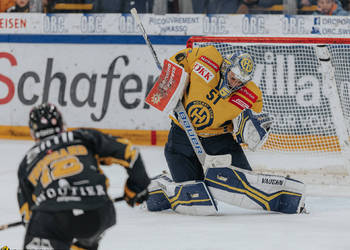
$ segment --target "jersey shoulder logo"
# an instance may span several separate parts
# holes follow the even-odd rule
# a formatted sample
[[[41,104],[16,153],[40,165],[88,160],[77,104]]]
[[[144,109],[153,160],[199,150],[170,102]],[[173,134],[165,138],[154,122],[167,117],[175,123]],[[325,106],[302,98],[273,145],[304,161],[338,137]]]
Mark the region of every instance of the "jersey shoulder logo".
[[[231,98],[230,96],[229,102],[233,104],[238,107],[238,108],[242,110],[251,108],[252,106],[252,104],[250,102],[238,95],[234,94]]]
[[[201,61],[205,63],[209,66],[216,72],[218,72],[220,68],[219,65],[212,60],[204,56],[202,56],[198,59]]]
[[[205,67],[205,66],[198,62],[195,62],[194,66],[193,67],[193,72],[195,73],[202,78],[205,82],[209,83],[215,76],[212,72]]]
[[[242,95],[254,103],[257,101],[258,97],[255,93],[248,88],[244,86],[242,88],[237,91],[237,93],[238,93]]]

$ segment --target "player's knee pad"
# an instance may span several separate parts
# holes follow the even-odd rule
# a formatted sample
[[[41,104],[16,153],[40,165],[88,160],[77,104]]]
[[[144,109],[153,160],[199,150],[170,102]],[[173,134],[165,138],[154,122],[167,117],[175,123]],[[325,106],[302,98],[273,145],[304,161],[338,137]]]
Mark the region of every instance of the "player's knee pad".
[[[305,185],[298,181],[281,176],[260,174],[230,166],[226,168],[209,168],[206,173],[205,182],[211,193],[215,199],[222,201],[226,203],[246,208],[255,209],[261,209],[285,213],[299,213],[304,205],[304,197]]]
[[[204,182],[202,181],[191,181],[179,183],[173,182],[170,178],[165,175],[161,175],[154,179],[152,181],[149,187],[149,197],[147,201],[147,208],[151,211],[158,211],[170,208],[179,213],[191,215],[212,215],[217,213],[217,208],[215,203]]]

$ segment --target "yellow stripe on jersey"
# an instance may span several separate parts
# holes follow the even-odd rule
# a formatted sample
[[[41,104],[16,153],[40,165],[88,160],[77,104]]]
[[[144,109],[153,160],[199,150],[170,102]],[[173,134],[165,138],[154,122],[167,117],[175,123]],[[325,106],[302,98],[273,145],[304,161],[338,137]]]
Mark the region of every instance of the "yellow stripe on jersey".
[[[31,209],[30,211],[28,202],[26,202],[21,206],[20,211],[21,216],[23,216],[23,220],[26,222],[29,222],[31,215]]]
[[[119,159],[112,157],[101,157],[100,160],[103,164],[108,165],[114,164],[118,164],[124,167],[128,167],[130,166],[130,162],[129,162],[125,160]]]
[[[71,244],[70,250],[88,250],[88,249],[80,247],[77,246],[73,244],[72,246]]]

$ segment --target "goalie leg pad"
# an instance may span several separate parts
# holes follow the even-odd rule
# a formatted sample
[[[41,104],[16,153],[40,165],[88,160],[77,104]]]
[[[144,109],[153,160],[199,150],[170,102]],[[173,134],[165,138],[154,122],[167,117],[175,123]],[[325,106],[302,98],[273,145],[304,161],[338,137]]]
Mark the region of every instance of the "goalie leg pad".
[[[161,174],[153,178],[152,179],[150,184],[148,188],[149,190],[149,196],[146,202],[148,210],[151,211],[160,211],[168,209],[172,208],[171,207],[169,200],[165,192],[163,191],[162,186],[165,183],[165,185],[170,185],[173,181],[165,175]],[[166,189],[166,186],[164,186],[164,189]],[[170,184],[166,184],[167,182]]]
[[[205,182],[214,198],[229,204],[251,209],[274,211],[284,213],[299,213],[304,202],[304,197],[305,187],[303,183],[292,179],[281,176],[260,174],[230,166],[226,168],[209,168],[206,173]]]
[[[172,199],[171,205],[174,210],[175,211],[182,214],[195,215],[217,215],[217,208],[215,203],[204,182],[202,181],[192,181],[178,185],[175,190],[175,194]]]
[[[217,214],[217,208],[215,203],[204,182],[202,181],[190,181],[178,183],[173,182],[172,180],[165,175],[161,175],[152,181],[150,190],[150,194],[147,203],[147,208],[151,211],[158,211],[170,208],[179,213],[190,215],[213,215]]]

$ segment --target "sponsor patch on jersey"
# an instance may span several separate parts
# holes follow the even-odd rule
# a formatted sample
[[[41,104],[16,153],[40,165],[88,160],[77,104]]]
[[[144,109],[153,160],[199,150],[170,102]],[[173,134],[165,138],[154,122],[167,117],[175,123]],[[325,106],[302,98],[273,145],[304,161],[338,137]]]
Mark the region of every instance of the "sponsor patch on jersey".
[[[232,96],[229,100],[229,102],[233,104],[242,110],[246,109],[251,108],[252,104],[245,99],[240,96],[239,96],[235,94],[235,95]]]
[[[203,65],[201,63],[197,62],[196,62],[193,67],[193,72],[194,72],[199,76],[206,82],[209,83],[215,76],[212,72]]]
[[[255,93],[246,87],[243,86],[243,87],[238,90],[237,93],[239,93],[254,103],[257,101],[258,97]]]
[[[218,72],[220,68],[218,64],[215,63],[215,62],[208,58],[204,56],[202,56],[198,59],[205,63],[209,66],[214,69],[215,72]]]

